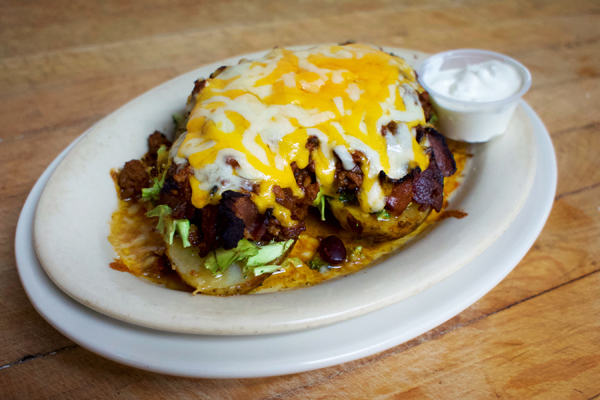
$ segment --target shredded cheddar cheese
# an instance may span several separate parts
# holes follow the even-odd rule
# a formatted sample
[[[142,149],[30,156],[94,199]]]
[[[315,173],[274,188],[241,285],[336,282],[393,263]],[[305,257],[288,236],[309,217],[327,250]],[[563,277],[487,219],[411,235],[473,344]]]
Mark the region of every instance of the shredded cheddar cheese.
[[[251,190],[259,183],[259,190],[251,195],[261,214],[271,207],[275,216],[284,227],[295,224],[288,210],[276,202],[273,185],[291,189],[296,196],[303,197],[304,193],[296,183],[290,163],[296,162],[300,169],[308,166],[310,153],[306,146],[309,137],[317,136],[321,145],[312,155],[317,179],[326,195],[335,195],[334,181],[337,158],[343,163],[345,170],[355,166],[352,156],[353,151],[360,151],[366,158],[361,164],[364,180],[358,198],[364,212],[378,212],[384,208],[386,200],[379,182],[379,172],[383,171],[392,179],[399,179],[407,174],[410,166],[419,165],[422,170],[427,169],[428,160],[415,138],[415,126],[425,124],[424,114],[417,94],[423,90],[417,82],[414,71],[400,58],[364,45],[321,46],[302,51],[275,49],[259,60],[247,61],[226,69],[216,77],[207,80],[204,88],[198,95],[187,126],[187,134],[175,143],[172,154],[178,161],[188,161],[195,173],[191,180],[193,205],[198,208],[218,203],[222,192],[228,190]],[[381,134],[390,121],[396,121],[398,129],[395,134]],[[230,160],[238,164],[234,168]]]

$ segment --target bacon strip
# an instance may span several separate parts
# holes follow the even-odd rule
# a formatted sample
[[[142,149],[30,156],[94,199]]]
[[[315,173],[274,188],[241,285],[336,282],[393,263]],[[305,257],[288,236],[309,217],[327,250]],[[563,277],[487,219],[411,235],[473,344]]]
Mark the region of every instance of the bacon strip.
[[[453,155],[447,145],[446,138],[434,129],[428,127],[426,130],[428,138],[434,154],[436,162],[444,177],[452,176],[457,171],[456,163]]]
[[[191,202],[192,190],[189,181],[189,177],[192,172],[191,168],[188,166],[178,169],[177,164],[172,164],[167,172],[165,180],[159,196],[159,204],[167,204],[173,211],[172,216],[177,219],[191,219],[194,215],[195,209]]]
[[[395,184],[392,190],[386,201],[386,209],[390,210],[395,214],[401,214],[407,207],[412,200],[413,196],[412,185],[413,184],[412,179],[408,179],[396,185]]]
[[[429,206],[433,207],[436,211],[440,212],[443,202],[443,180],[444,176],[438,166],[435,158],[435,154],[433,154],[430,160],[429,167],[424,171],[416,175],[412,183],[413,200],[422,205],[420,209],[424,209]]]

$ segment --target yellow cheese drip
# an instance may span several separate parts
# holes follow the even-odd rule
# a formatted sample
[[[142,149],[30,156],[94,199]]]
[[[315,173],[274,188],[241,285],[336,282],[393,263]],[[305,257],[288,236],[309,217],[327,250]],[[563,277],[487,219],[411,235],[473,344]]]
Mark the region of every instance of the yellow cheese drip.
[[[291,189],[298,198],[304,195],[296,183],[290,166],[294,161],[301,169],[309,164],[309,152],[305,145],[309,137],[307,129],[322,131],[320,148],[312,154],[317,178],[326,194],[334,193],[335,159],[332,148],[342,146],[351,154],[355,150],[363,151],[369,161],[362,166],[366,181],[358,197],[364,209],[373,211],[367,194],[376,183],[379,170],[392,175],[387,139],[381,134],[382,126],[393,120],[405,123],[408,129],[425,123],[422,109],[416,99],[413,104],[405,104],[406,99],[414,99],[417,92],[423,90],[416,81],[414,72],[402,59],[364,45],[324,46],[304,51],[295,52],[278,48],[260,60],[242,63],[227,69],[216,78],[207,80],[205,88],[198,96],[187,127],[188,131],[177,157],[186,158],[194,169],[196,178],[191,179],[194,206],[198,208],[220,201],[219,191],[211,190],[210,183],[200,179],[205,168],[212,166],[210,178],[218,189],[244,179],[261,185],[258,194],[253,194],[252,199],[261,213],[272,207],[277,219],[285,226],[293,226],[289,210],[276,203],[272,190],[274,185]],[[403,151],[424,170],[429,162],[411,132],[412,143],[402,143]],[[241,168],[236,169],[226,166],[220,155],[234,150]],[[248,179],[249,175],[260,178]]]

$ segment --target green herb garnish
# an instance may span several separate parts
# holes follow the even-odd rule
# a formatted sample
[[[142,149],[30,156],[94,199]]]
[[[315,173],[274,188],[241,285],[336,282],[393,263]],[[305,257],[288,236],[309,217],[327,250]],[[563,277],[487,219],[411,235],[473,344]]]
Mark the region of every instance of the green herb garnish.
[[[185,248],[191,246],[191,244],[189,241],[190,222],[186,219],[179,219],[173,221],[175,226],[175,232],[177,232],[180,237],[182,241],[184,249]]]
[[[294,241],[295,240],[291,239],[285,242],[275,242],[258,248],[258,252],[254,255],[248,258],[246,265],[250,267],[262,265],[266,264],[278,258],[282,255],[293,245]]]
[[[211,271],[215,275],[222,272],[235,262],[241,260],[251,257],[257,254],[259,250],[257,246],[245,239],[239,241],[237,246],[233,249],[226,250],[222,248],[218,249],[210,254],[205,261],[205,267]]]
[[[157,165],[160,166],[166,165],[168,161],[169,153],[167,149],[166,145],[161,145],[157,152]],[[166,171],[166,169],[163,173],[163,182],[164,180],[164,175]]]
[[[357,246],[357,247],[353,249],[351,253],[349,258],[352,260],[354,260],[362,257],[363,256],[362,252],[363,248],[362,246]]]
[[[173,122],[177,125],[178,125],[182,122],[184,118],[181,114],[177,113],[173,113],[172,116]]]
[[[156,229],[161,233],[164,233],[166,225],[166,219],[170,219],[170,216],[173,210],[169,206],[165,205],[159,205],[152,210],[146,213],[146,217],[158,217],[159,219]]]
[[[278,270],[283,269],[283,270],[287,268],[291,265],[301,265],[303,264],[301,260],[297,258],[288,258],[280,265],[267,265],[256,267],[253,270],[255,276],[261,275],[265,273],[272,273]]]
[[[190,222],[186,219],[172,219],[171,217],[172,209],[166,205],[159,205],[152,210],[146,213],[146,217],[158,217],[159,219],[156,228],[157,231],[162,234],[166,243],[172,246],[175,233],[179,235],[185,248],[191,246],[189,239]]]
[[[356,197],[355,193],[343,192],[341,193],[340,194],[339,199],[342,203],[346,203],[354,201],[356,198]]]
[[[142,199],[147,201],[154,200],[158,200],[162,187],[164,184],[166,173],[166,169],[160,176],[159,178],[154,178],[154,183],[152,187],[148,188],[142,188]],[[166,146],[162,145],[161,149]],[[160,148],[159,151],[160,153]]]
[[[327,263],[317,254],[310,262],[309,265],[310,268],[315,270],[319,270],[323,267],[329,267],[329,264]]]
[[[385,209],[378,213],[377,218],[378,221],[388,221],[391,217],[388,211]]]
[[[433,125],[438,121],[438,118],[436,114],[434,113],[433,112],[428,122],[429,123]]]
[[[245,239],[241,239],[235,249],[226,250],[222,248],[218,249],[209,255],[205,260],[205,267],[211,271],[215,275],[222,272],[235,262],[242,261],[246,261],[244,268],[246,274],[250,269],[257,275],[274,271],[281,267],[276,265],[268,265],[268,263],[276,260],[288,251],[295,241],[291,239],[285,242],[274,242],[264,246],[258,246]]]
[[[324,221],[326,220],[325,215],[326,197],[323,190],[321,186],[317,195],[315,199],[312,204],[312,206],[316,207],[320,210],[321,216],[321,220]]]

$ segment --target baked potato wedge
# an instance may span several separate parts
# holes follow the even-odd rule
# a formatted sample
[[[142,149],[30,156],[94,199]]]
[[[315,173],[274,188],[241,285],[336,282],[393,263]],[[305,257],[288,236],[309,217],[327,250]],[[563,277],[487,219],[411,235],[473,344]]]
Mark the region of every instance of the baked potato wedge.
[[[175,238],[172,245],[167,245],[167,255],[171,262],[172,267],[180,276],[184,282],[196,289],[196,292],[214,295],[231,295],[244,294],[259,286],[269,274],[266,273],[256,276],[251,269],[244,271],[246,265],[246,261],[237,261],[232,264],[221,272],[215,275],[210,270],[206,268],[205,264],[210,257],[201,258],[198,254],[197,248],[193,246],[184,247],[180,238]],[[280,265],[293,247],[295,242],[288,247],[286,251],[274,260],[269,260],[269,264],[276,265]]]
[[[398,239],[410,233],[423,223],[432,210],[430,206],[421,212],[419,204],[412,202],[400,215],[390,215],[383,218],[377,214],[364,212],[359,205],[345,203],[336,198],[330,199],[327,200],[330,209],[343,228],[352,231],[362,238],[368,239],[377,242],[388,241]]]

